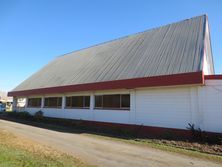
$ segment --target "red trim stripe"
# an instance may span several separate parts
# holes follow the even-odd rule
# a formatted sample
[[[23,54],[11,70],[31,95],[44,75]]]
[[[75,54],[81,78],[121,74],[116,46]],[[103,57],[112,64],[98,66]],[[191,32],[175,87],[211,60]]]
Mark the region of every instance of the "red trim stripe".
[[[13,97],[20,96],[38,95],[47,94],[65,93],[70,92],[88,91],[101,90],[122,89],[130,89],[144,87],[150,87],[165,86],[182,85],[199,84],[203,84],[204,80],[202,70],[201,72],[197,72],[185,73],[169,75],[141,78],[131,79],[121,80],[111,81],[92,83],[81,84],[75,85],[62,86],[56,87],[42,88],[29,90],[19,91],[13,91],[8,93],[9,96],[15,96]]]
[[[204,79],[209,80],[222,80],[222,75],[206,75],[205,74]]]

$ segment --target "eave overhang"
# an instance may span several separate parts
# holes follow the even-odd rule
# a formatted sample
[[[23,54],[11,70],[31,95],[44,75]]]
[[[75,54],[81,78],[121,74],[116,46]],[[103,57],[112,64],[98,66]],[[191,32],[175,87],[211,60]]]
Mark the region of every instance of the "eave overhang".
[[[146,87],[151,87],[170,86],[189,85],[200,84],[198,85],[204,84],[204,76],[202,71],[198,72],[194,72],[177,74],[158,76],[140,78],[130,79],[120,80],[110,81],[91,83],[80,84],[74,85],[70,85],[54,87],[41,88],[35,89],[16,91],[12,91],[8,93],[8,96],[18,97],[21,96],[41,95],[50,94],[60,94],[72,92],[91,91],[103,90],[122,89],[132,89]]]

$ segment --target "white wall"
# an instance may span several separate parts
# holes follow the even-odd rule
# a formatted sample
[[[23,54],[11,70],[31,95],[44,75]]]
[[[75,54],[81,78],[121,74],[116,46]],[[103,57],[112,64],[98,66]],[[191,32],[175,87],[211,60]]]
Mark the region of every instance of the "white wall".
[[[148,126],[166,127],[173,128],[186,129],[188,123],[194,123],[196,127],[206,131],[222,133],[222,80],[206,80],[205,86],[201,86],[169,88],[142,89],[136,91],[136,116],[137,124],[150,125]]]
[[[188,123],[194,123],[195,125],[203,130],[222,133],[222,80],[206,80],[206,86],[169,87],[155,88],[147,88],[132,90],[100,91],[68,94],[68,95],[91,95],[91,104],[90,109],[62,109],[40,108],[26,108],[25,110],[33,114],[37,111],[42,110],[45,116],[73,119],[89,120],[94,121],[108,122],[143,125],[172,128],[185,129],[188,125]],[[118,94],[121,93],[131,93],[131,98],[130,111],[124,110],[96,110],[93,108],[94,100],[94,95],[101,94]],[[58,96],[66,96],[67,94],[60,94]],[[49,95],[43,96],[48,97]]]
[[[186,128],[187,124],[192,121],[191,120],[190,95],[190,88],[185,87],[187,88],[168,88],[150,89],[144,90],[144,89],[136,91],[136,123],[139,124],[147,125],[151,126],[176,128]]]
[[[222,133],[222,80],[207,80],[206,82],[206,86],[202,87],[201,92],[202,90],[203,95],[200,97],[202,101],[203,117],[204,126],[203,128],[207,131],[218,132]]]

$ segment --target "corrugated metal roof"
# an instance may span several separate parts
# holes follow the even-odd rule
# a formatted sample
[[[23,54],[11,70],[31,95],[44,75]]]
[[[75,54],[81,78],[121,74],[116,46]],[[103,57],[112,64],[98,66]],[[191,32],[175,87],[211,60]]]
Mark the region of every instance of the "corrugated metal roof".
[[[127,79],[146,77],[194,72],[202,71],[202,55],[204,43],[205,26],[206,22],[206,16],[201,16],[171,24],[139,33],[104,43],[91,47],[70,53],[59,57],[44,67],[39,71],[30,77],[12,91],[17,91],[42,88],[89,83],[108,81]]]

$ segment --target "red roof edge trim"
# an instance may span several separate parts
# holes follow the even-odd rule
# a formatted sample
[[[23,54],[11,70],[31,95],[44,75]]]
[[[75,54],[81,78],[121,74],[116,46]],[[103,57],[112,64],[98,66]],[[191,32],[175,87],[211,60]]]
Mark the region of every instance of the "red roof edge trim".
[[[119,80],[102,82],[73,85],[62,86],[56,87],[42,88],[29,90],[19,91],[13,91],[8,93],[8,96],[23,96],[36,95],[49,94],[64,93],[71,92],[90,91],[101,90],[122,89],[130,89],[144,87],[150,87],[165,86],[182,85],[199,84],[203,84],[204,80],[202,71],[198,72],[194,72],[169,75],[159,76],[140,78],[131,79]]]
[[[222,80],[222,74],[218,75],[206,75],[205,74],[204,79],[209,80]]]

